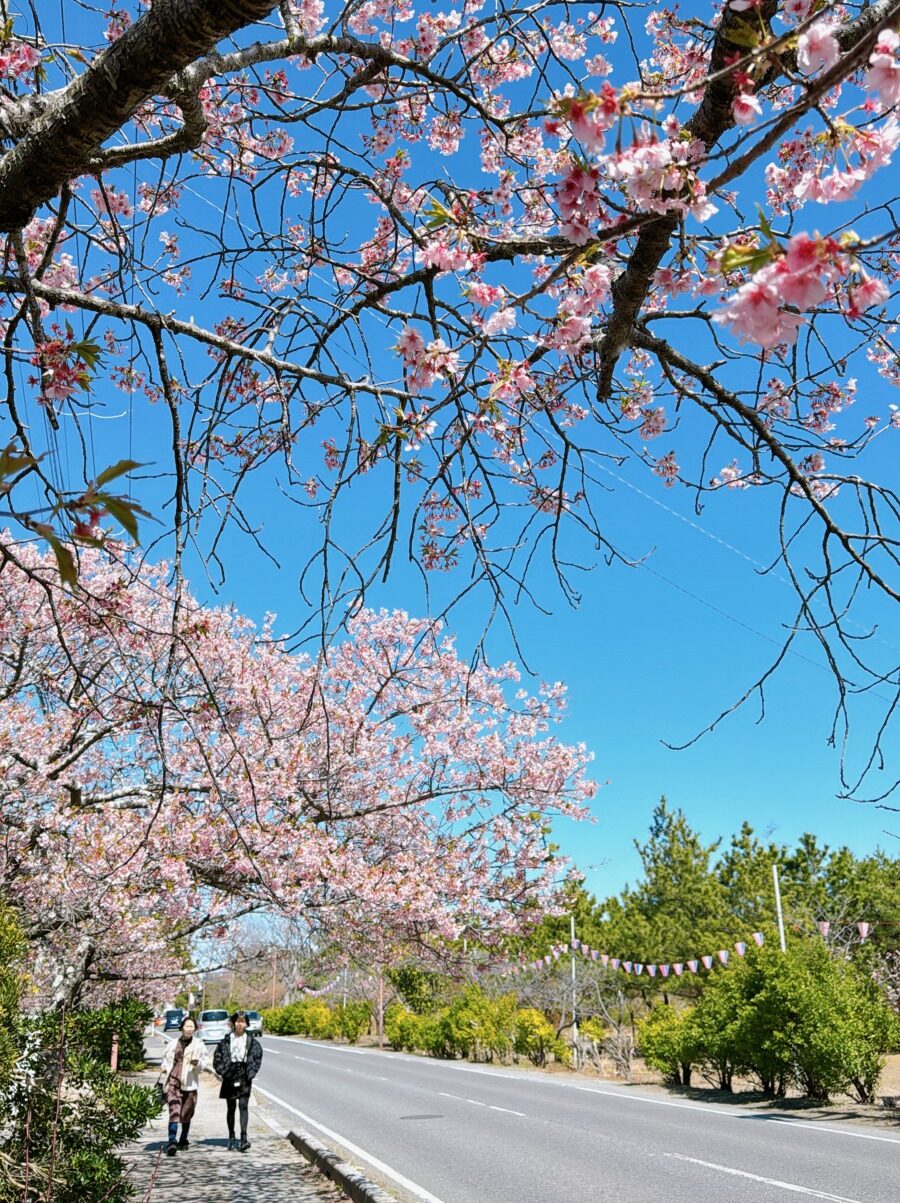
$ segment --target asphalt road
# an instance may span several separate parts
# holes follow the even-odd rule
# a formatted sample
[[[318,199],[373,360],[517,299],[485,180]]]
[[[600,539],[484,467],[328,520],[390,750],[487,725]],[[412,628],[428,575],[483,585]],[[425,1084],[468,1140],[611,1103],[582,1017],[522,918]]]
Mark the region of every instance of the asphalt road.
[[[496,1069],[266,1035],[264,1062],[257,1084],[270,1101],[280,1104],[285,1123],[306,1128],[405,1199],[429,1203],[657,1203],[789,1203],[794,1198],[830,1200],[834,1203],[897,1203],[900,1198],[900,1124],[879,1126],[786,1119],[740,1107],[697,1103],[587,1079]]]

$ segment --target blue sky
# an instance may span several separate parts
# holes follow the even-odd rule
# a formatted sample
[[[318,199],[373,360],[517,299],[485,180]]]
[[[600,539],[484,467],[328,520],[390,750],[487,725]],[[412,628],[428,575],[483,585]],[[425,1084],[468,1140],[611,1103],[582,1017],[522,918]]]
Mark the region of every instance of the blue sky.
[[[594,464],[612,490],[594,498],[606,532],[639,566],[603,565],[579,577],[582,604],[569,609],[545,568],[540,590],[550,617],[524,604],[515,610],[516,632],[536,677],[569,683],[570,714],[558,733],[564,739],[583,740],[594,750],[596,779],[609,782],[596,797],[596,825],[559,828],[561,847],[587,872],[587,885],[601,896],[617,890],[639,871],[632,840],[644,837],[655,802],[664,793],[708,840],[731,835],[745,818],[757,829],[789,844],[808,829],[829,844],[847,843],[860,854],[881,845],[896,853],[900,846],[888,832],[900,830],[900,815],[838,799],[838,752],[826,745],[836,695],[823,657],[810,638],[802,639],[767,689],[765,721],[755,700],[689,749],[674,752],[663,745],[688,741],[743,693],[772,658],[795,612],[794,597],[781,569],[762,577],[756,570],[774,557],[775,497],[753,491],[715,494],[699,517],[692,510],[692,497],[683,488],[665,489],[642,465]],[[197,557],[187,559],[192,588],[204,600],[233,603],[257,620],[268,610],[279,614],[278,629],[294,630],[309,616],[297,590],[297,549],[317,535],[313,517],[279,500],[268,471],[249,487],[267,544],[289,566],[279,571],[235,535],[224,544],[232,568],[218,595],[206,585]],[[165,410],[138,402],[126,433],[125,421],[96,422],[97,466],[128,453],[151,463],[162,457],[168,436]],[[859,634],[877,624],[883,663],[897,665],[900,627],[889,607],[861,594],[852,613]],[[391,580],[370,601],[422,613],[424,602],[417,574],[399,562]],[[483,593],[452,613],[461,650],[468,650],[481,634],[487,601]],[[856,704],[851,758],[864,754],[879,713],[875,702],[862,697]],[[857,417],[886,409],[887,385],[865,369]],[[369,512],[367,486],[360,485],[343,529],[351,546]],[[896,474],[896,443],[878,443],[868,457],[882,474]],[[516,656],[510,639],[498,623],[489,639],[492,660]],[[209,322],[203,301],[172,297],[162,304]],[[435,609],[460,582],[441,577],[433,581]],[[125,409],[125,398],[114,394],[107,404],[109,416]],[[153,487],[142,485],[135,494],[154,510]],[[798,228],[813,228],[818,222],[812,208]],[[896,756],[883,778],[898,776]],[[723,455],[709,466],[716,472],[730,456]]]

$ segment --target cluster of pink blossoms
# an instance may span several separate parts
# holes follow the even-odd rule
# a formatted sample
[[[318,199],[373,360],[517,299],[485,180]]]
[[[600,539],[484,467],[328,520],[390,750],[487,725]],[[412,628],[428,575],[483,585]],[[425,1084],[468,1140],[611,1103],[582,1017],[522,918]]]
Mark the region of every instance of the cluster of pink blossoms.
[[[858,280],[850,257],[836,240],[799,234],[790,239],[786,251],[760,270],[735,293],[723,310],[713,316],[715,321],[729,325],[742,342],[754,342],[766,349],[795,341],[798,329],[804,322],[801,311],[810,309],[835,296],[835,285],[845,281],[846,309],[848,316],[854,317],[888,299],[889,291],[884,282],[859,272]]]
[[[416,394],[429,387],[438,379],[456,374],[459,369],[458,352],[451,350],[442,338],[437,338],[426,344],[420,333],[408,325],[403,328],[395,348],[402,356],[406,372],[406,384],[410,393]]]
[[[879,35],[875,49],[869,60],[869,69],[865,77],[864,84],[867,90],[877,92],[883,106],[890,107],[900,102],[900,62],[898,62],[898,50],[900,50],[900,35],[895,29],[885,29]]]
[[[599,170],[595,167],[588,167],[573,163],[566,171],[557,189],[557,198],[560,214],[559,233],[575,245],[584,245],[589,242],[595,230],[601,223],[601,214],[599,183]]]
[[[27,80],[41,61],[41,56],[35,48],[24,42],[13,41],[0,51],[0,78],[18,80]]]

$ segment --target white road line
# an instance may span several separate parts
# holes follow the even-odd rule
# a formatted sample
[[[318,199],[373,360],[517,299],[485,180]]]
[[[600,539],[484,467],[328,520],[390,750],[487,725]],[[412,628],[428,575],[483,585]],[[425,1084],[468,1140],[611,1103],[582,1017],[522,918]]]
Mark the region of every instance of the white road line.
[[[732,1120],[746,1120],[749,1115],[761,1120],[781,1126],[793,1126],[801,1129],[881,1142],[900,1144],[900,1138],[860,1131],[853,1131],[803,1120],[793,1120],[785,1117],[756,1112],[745,1114],[721,1110],[707,1105],[677,1102],[672,1100],[651,1098],[646,1096],[628,1094],[617,1090],[604,1090],[600,1088],[580,1086],[572,1086],[578,1091],[602,1095],[629,1101],[689,1110]]]
[[[787,1191],[836,1203],[861,1203],[861,1201],[799,1185],[751,1173],[734,1168],[713,1163],[681,1154],[668,1152],[665,1156],[696,1165],[722,1173],[751,1180],[782,1189]]]
[[[488,1104],[482,1101],[441,1091],[438,1096],[465,1102],[477,1106],[521,1117],[527,1117],[525,1113],[499,1106]]]
[[[864,1132],[856,1132],[843,1129],[835,1129],[828,1125],[818,1124],[811,1121],[793,1120],[778,1116],[765,1116],[766,1121],[788,1126],[800,1127],[808,1130],[830,1134],[836,1133],[857,1138],[889,1143],[900,1144],[900,1138],[880,1135]]]
[[[359,1158],[396,1183],[423,1203],[443,1203],[438,1197],[339,1134],[315,1120],[272,1093],[254,1084],[255,1089],[262,1095],[298,1117],[307,1125],[348,1150],[353,1156]]]

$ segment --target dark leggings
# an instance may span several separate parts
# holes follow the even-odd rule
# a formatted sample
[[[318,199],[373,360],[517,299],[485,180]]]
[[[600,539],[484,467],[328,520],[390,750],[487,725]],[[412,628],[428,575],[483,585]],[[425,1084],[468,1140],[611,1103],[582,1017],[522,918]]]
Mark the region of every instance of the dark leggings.
[[[236,1104],[239,1108],[241,1133],[246,1135],[248,1123],[249,1094],[243,1094],[235,1098],[227,1098],[227,1124],[229,1136],[233,1138],[235,1130],[235,1114]]]

